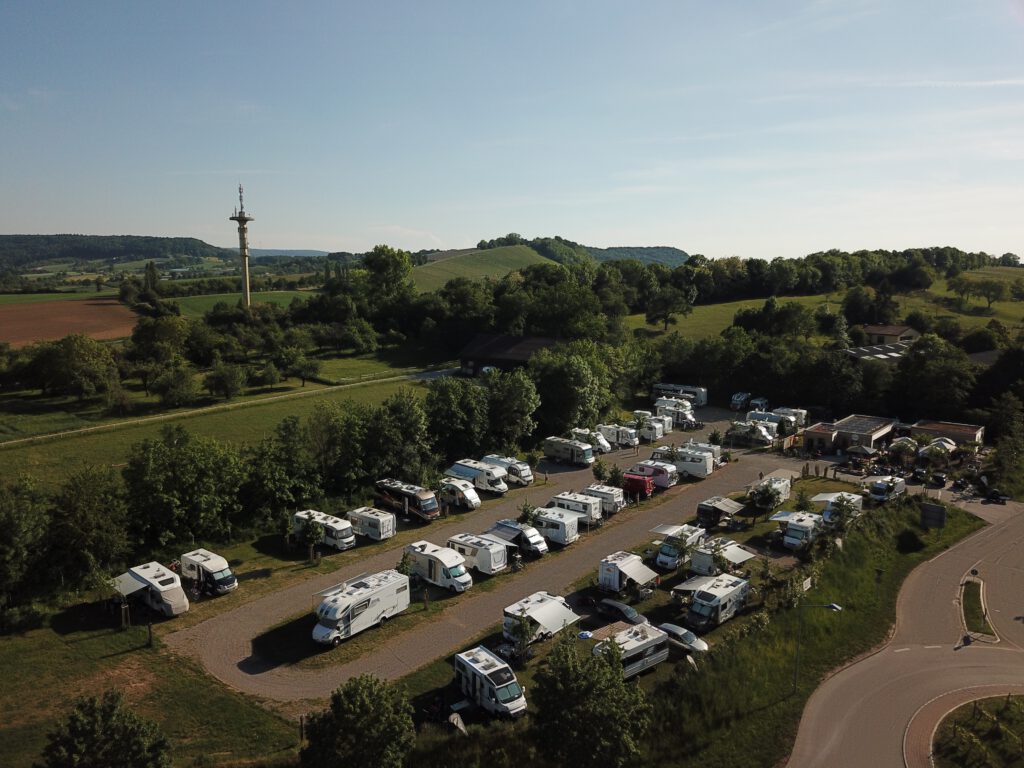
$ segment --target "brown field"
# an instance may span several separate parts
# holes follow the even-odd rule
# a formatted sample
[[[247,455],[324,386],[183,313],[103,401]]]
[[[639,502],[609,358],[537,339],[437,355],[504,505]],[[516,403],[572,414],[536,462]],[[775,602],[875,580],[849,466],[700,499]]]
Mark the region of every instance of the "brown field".
[[[99,299],[53,301],[23,304],[0,305],[0,342],[9,342],[15,349],[38,341],[59,339],[70,334],[81,334],[97,339],[115,339],[129,336],[138,319],[137,315],[115,299]]]

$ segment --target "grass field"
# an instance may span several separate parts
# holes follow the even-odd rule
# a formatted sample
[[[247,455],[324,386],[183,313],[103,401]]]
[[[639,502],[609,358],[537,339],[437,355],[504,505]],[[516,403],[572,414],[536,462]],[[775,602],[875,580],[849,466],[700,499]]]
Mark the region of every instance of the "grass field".
[[[319,392],[311,390],[308,396],[262,402],[226,410],[178,416],[165,420],[135,425],[126,425],[106,430],[4,447],[0,444],[0,478],[10,478],[24,472],[36,478],[44,488],[51,488],[59,484],[67,473],[77,467],[87,463],[119,467],[124,464],[131,446],[144,439],[156,437],[163,426],[169,423],[179,425],[196,434],[240,445],[251,444],[270,434],[283,418],[293,415],[305,420],[319,402],[352,400],[358,402],[379,403],[404,386],[421,393],[423,387],[409,382],[387,382]]]
[[[965,583],[962,589],[962,610],[965,623],[968,631],[978,633],[992,635],[994,634],[985,614],[981,596],[981,583],[973,580]]]
[[[114,289],[105,289],[98,292],[92,289],[83,288],[82,290],[55,293],[11,294],[0,294],[0,305],[27,304],[52,301],[75,300],[116,297],[119,293]]]
[[[1017,696],[999,696],[965,704],[948,714],[936,729],[933,745],[933,765],[937,768],[1005,768],[1024,765],[1024,698]]]
[[[765,304],[765,299],[752,299],[725,303],[700,305],[694,307],[691,314],[677,317],[677,324],[669,326],[668,334],[676,331],[686,338],[701,339],[717,336],[732,324],[735,314],[742,309],[759,309]],[[639,331],[650,337],[658,336],[664,333],[662,324],[652,325],[647,323],[644,314],[628,315],[625,320],[627,327],[635,331]],[[827,301],[833,309],[839,309],[834,297],[822,295],[813,296],[783,297],[779,299],[779,303],[796,302],[806,307],[812,312]]]
[[[502,277],[510,272],[530,265],[549,261],[524,244],[484,250],[479,250],[431,262],[413,269],[412,275],[417,291],[422,293],[437,290],[454,277],[466,277],[473,280],[479,280],[485,277],[498,278]]]
[[[227,294],[216,294],[181,297],[169,299],[180,307],[182,316],[189,317],[201,317],[219,302],[224,302],[231,306],[236,306],[241,297],[241,293],[231,293]],[[268,303],[287,307],[295,297],[304,301],[314,294],[310,292],[302,291],[268,291],[251,294],[253,303]]]

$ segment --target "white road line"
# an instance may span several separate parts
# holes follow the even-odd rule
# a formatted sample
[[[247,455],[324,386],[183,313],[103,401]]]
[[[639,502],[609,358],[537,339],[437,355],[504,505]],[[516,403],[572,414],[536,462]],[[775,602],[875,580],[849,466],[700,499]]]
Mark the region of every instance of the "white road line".
[[[901,649],[897,649],[893,652],[895,653],[899,653],[904,652],[911,650],[910,648],[902,648]]]
[[[945,646],[939,645],[927,645],[923,647],[927,648],[925,649],[931,649],[942,648]]]

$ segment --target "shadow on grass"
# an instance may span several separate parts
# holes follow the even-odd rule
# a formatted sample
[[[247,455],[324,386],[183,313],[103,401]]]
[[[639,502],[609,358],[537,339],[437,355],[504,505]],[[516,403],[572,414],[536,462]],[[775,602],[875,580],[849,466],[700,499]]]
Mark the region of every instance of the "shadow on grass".
[[[235,575],[239,583],[260,579],[269,578],[273,572],[271,568],[261,568]]]
[[[253,548],[260,554],[289,562],[297,562],[306,561],[308,553],[306,547],[293,544],[290,548],[285,544],[284,537],[278,533],[260,535],[252,544]]]

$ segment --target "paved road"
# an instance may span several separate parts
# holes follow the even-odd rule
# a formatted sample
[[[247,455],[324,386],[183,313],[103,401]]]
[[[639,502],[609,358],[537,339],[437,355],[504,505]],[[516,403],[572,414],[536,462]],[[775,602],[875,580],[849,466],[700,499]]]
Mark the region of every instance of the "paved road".
[[[951,708],[974,697],[1024,691],[1024,531],[1024,507],[1011,502],[1005,506],[956,501],[992,524],[911,572],[898,597],[896,627],[891,640],[876,653],[838,672],[821,686],[808,701],[789,763],[790,768],[930,766],[931,735],[936,724]],[[997,643],[973,642],[965,645],[959,601],[960,584],[973,568],[982,580],[990,620],[1000,638]]]
[[[375,652],[327,669],[308,670],[268,663],[252,654],[251,640],[269,628],[311,607],[311,593],[365,572],[394,567],[400,556],[400,548],[393,548],[326,575],[254,601],[188,629],[168,635],[166,641],[174,650],[196,657],[212,675],[240,691],[282,702],[324,698],[350,677],[367,672],[386,679],[399,678],[440,657],[452,653],[473,637],[499,622],[504,608],[534,591],[543,590],[564,594],[568,586],[587,573],[595,573],[600,559],[611,552],[632,547],[652,539],[649,529],[662,522],[677,522],[692,515],[699,500],[744,488],[759,476],[782,466],[792,467],[797,474],[803,463],[772,456],[751,454],[723,468],[704,481],[670,489],[665,502],[657,506],[623,511],[598,531],[585,536],[558,555],[531,562],[522,573],[504,577],[494,590],[470,591],[456,599],[434,620],[391,638]],[[519,493],[467,521],[435,523],[424,529],[425,538],[442,545],[450,535],[468,527],[479,532],[501,517],[514,516],[523,496]],[[587,469],[552,473],[547,487],[529,489],[531,503],[543,503],[560,490],[579,489],[592,482],[592,473]],[[627,466],[636,460],[627,450],[611,456],[619,465]]]

